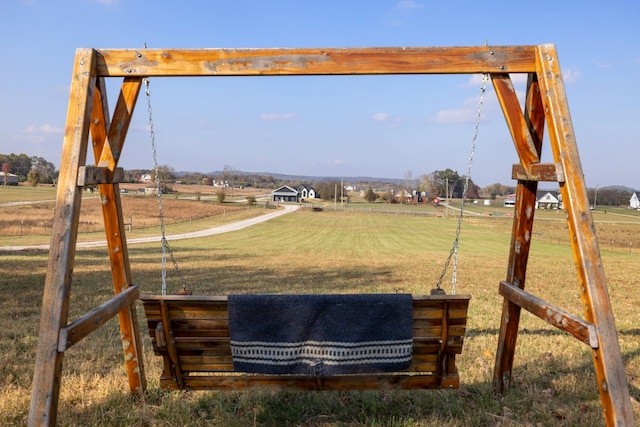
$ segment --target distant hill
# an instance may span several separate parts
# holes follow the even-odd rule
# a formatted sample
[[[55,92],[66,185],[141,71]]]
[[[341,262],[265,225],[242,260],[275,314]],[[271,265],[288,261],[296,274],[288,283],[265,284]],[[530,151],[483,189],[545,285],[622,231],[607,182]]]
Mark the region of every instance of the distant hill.
[[[383,183],[400,184],[405,183],[403,179],[372,177],[354,176],[356,177],[346,176],[319,176],[297,175],[292,175],[268,172],[250,172],[233,170],[231,173],[241,175],[247,175],[270,176],[274,178],[286,181],[307,181],[312,182],[335,181],[343,180],[346,183]],[[213,176],[219,176],[223,174],[223,171],[214,171],[206,173],[206,175]],[[180,171],[182,172],[176,172],[176,175],[180,176],[192,173],[193,172]]]
[[[620,185],[613,185],[615,186],[599,187],[598,190],[601,191],[603,190],[608,191],[606,190],[621,192],[625,192],[631,194],[629,195],[639,191],[632,188]]]

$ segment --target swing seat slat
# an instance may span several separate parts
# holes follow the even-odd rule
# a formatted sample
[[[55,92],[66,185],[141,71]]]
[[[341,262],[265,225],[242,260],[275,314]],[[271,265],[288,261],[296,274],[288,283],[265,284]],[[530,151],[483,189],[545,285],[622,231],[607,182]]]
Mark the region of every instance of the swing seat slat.
[[[454,357],[462,352],[470,295],[442,295],[414,296],[412,306],[413,356],[409,368],[400,372],[390,372],[320,376],[281,374],[258,374],[235,372],[231,350],[227,303],[226,296],[189,296],[175,295],[167,296],[143,295],[141,299],[146,315],[148,329],[155,354],[163,359],[163,370],[160,380],[160,388],[198,390],[208,389],[225,390],[262,388],[313,390],[338,389],[414,389],[459,388],[459,378]]]

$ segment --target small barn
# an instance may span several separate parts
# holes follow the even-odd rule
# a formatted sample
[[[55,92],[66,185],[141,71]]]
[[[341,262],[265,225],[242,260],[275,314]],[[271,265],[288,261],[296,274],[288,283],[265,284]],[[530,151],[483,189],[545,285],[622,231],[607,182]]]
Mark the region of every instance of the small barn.
[[[629,208],[638,210],[639,208],[640,210],[640,199],[637,194],[638,193],[634,192],[631,197],[629,201]]]
[[[15,186],[19,185],[18,175],[13,174],[8,172],[5,177],[5,172],[0,171],[0,185],[8,185]]]
[[[157,196],[158,194],[158,188],[155,186],[146,186],[143,191],[146,196],[150,196],[153,195]]]
[[[297,189],[285,185],[278,188],[271,193],[273,202],[299,202],[300,198],[300,194]]]

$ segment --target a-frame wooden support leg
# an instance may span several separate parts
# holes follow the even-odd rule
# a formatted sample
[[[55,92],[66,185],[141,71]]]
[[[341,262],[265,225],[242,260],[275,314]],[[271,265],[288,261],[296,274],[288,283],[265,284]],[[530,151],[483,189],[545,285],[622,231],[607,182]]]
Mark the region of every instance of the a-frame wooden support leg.
[[[88,134],[92,99],[96,81],[93,70],[95,66],[95,52],[90,49],[78,50],[75,58],[68,113],[58,185],[47,274],[44,291],[34,372],[29,420],[29,425],[56,425],[56,420],[63,358],[64,353],[58,351],[59,332],[67,323],[71,286],[71,279],[75,255],[82,189],[77,186],[78,169],[86,160]]]
[[[80,172],[85,166],[88,148],[89,131],[93,134],[96,157],[107,172],[107,181],[112,177],[139,90],[141,79],[136,82],[125,84],[114,115],[114,124],[109,124],[104,96],[104,81],[96,79],[96,52],[92,49],[79,49],[76,53],[66,127],[58,183],[48,267],[43,299],[37,352],[35,361],[29,421],[29,425],[56,425],[63,359],[67,344],[60,339],[67,327],[82,191],[79,178]],[[131,283],[131,275],[123,230],[122,215],[117,184],[100,184],[104,208],[105,224],[112,268],[115,294],[121,294]],[[141,393],[145,386],[144,370],[142,364],[141,347],[134,305],[127,302],[122,309],[118,308],[125,357],[131,390],[135,393]],[[108,303],[97,316],[109,312],[114,306],[123,307],[123,298],[115,298],[113,303]]]
[[[518,100],[510,80],[507,75],[492,76],[492,80],[509,126],[522,167],[526,171],[531,171],[532,165],[540,161],[545,118],[540,96],[538,82],[534,74],[529,74],[524,114],[520,110]],[[506,281],[522,289],[525,287],[526,271],[532,234],[538,183],[533,180],[518,180],[513,225]],[[516,345],[521,308],[505,298],[503,305],[493,380],[495,388],[503,393],[509,385]]]
[[[91,121],[91,131],[96,165],[104,167],[110,171],[115,172],[142,83],[142,78],[128,78],[124,80],[114,113],[112,123],[109,119],[104,79],[100,78],[97,82]],[[99,188],[114,289],[116,296],[133,284],[127,247],[119,188],[117,183],[100,184]],[[119,321],[126,368],[131,392],[140,396],[146,388],[146,380],[142,355],[142,347],[135,305],[131,305],[119,312]]]
[[[536,48],[536,75],[540,87],[538,96],[528,99],[525,111],[525,122],[530,123],[531,133],[538,132],[541,140],[540,126],[542,118],[539,112],[543,110],[549,127],[551,147],[556,165],[554,174],[559,183],[569,231],[569,238],[577,271],[578,283],[584,310],[584,321],[577,322],[596,334],[584,340],[590,344],[600,396],[607,425],[634,426],[634,418],[620,349],[593,220],[589,207],[585,183],[572,126],[556,53],[554,45],[541,45]],[[507,277],[507,286],[524,287],[532,226],[537,180],[532,172],[535,165],[529,163],[523,153],[528,150],[521,135],[514,135],[514,141],[521,160],[521,173],[529,177],[518,180],[517,199]],[[502,392],[509,387],[514,356],[521,308],[514,300],[508,300],[505,294],[494,374],[494,386]],[[499,96],[508,122],[513,123],[510,119],[508,91],[501,90],[498,83],[496,91],[506,95],[506,101]],[[533,94],[530,78],[528,96]],[[539,303],[523,294],[534,305]]]
[[[585,320],[595,326],[599,345],[591,350],[600,396],[603,406],[605,419],[609,425],[634,425],[634,419],[626,377],[613,314],[594,224],[590,209],[585,182],[574,133],[569,114],[569,108],[563,84],[555,46],[551,45],[541,45],[536,50],[538,57],[536,62],[543,101],[548,117],[550,139],[555,161],[561,164],[564,171],[565,181],[560,187],[566,213],[573,256],[577,271],[579,292],[581,296]]]

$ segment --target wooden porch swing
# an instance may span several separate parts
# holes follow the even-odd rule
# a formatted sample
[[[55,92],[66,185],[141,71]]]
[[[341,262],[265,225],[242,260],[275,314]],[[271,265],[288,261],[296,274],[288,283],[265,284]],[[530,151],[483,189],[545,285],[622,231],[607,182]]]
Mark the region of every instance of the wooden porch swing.
[[[547,44],[534,46],[428,47],[407,48],[178,49],[78,49],[76,53],[62,156],[34,374],[29,425],[55,425],[64,351],[118,314],[130,391],[142,395],[146,386],[136,305],[141,296],[131,273],[118,184],[123,174],[118,165],[131,118],[145,77],[206,76],[440,74],[488,74],[499,99],[520,162],[512,167],[512,176],[517,181],[516,202],[509,259],[505,279],[498,287],[503,306],[494,373],[494,387],[503,392],[509,388],[522,307],[587,344],[591,351],[605,419],[608,425],[634,425],[630,397],[601,259],[555,46]],[[268,386],[302,388],[422,388],[455,387],[459,383],[454,359],[462,347],[469,297],[432,295],[412,298],[412,324],[413,356],[409,369],[399,372],[328,376],[239,375],[232,372],[228,331],[229,301],[226,297],[159,296],[142,298],[155,351],[164,357],[163,388],[246,388]],[[524,291],[537,186],[539,181],[557,182],[563,198],[583,308],[582,319]],[[69,324],[68,317],[82,190],[86,185],[99,185],[115,297]],[[106,78],[125,78],[111,119],[106,98]],[[526,101],[523,110],[510,80],[513,73],[528,74]],[[545,121],[549,129],[549,141],[555,163],[540,163]],[[86,165],[91,135],[95,166]]]
[[[390,351],[380,345],[380,325],[372,326],[367,320],[360,324],[356,315],[339,322],[352,328],[371,328],[376,330],[376,342],[361,346],[357,341],[337,344],[328,338],[321,342],[296,341],[283,347],[281,343],[277,344],[279,349],[286,350],[294,346],[301,355],[306,351],[333,353],[329,356],[316,356],[302,355],[263,359],[255,353],[249,366],[261,372],[243,372],[237,363],[230,310],[227,296],[194,296],[188,287],[166,236],[158,172],[157,149],[152,111],[149,80],[145,80],[148,117],[158,199],[162,253],[162,295],[141,295],[148,328],[155,354],[162,357],[163,367],[159,385],[164,389],[178,389],[182,390],[272,388],[305,389],[408,389],[459,388],[459,376],[454,357],[462,352],[470,295],[456,295],[457,279],[458,249],[462,221],[488,77],[483,75],[472,141],[462,194],[462,202],[453,244],[435,287],[430,295],[412,296],[412,304],[403,308],[411,313],[410,324],[410,362],[401,370],[397,370],[396,358],[385,356],[387,363],[381,363],[375,355],[352,356],[365,348],[369,351]],[[279,308],[296,314],[264,327],[256,339],[264,340],[274,333],[268,328],[283,329],[288,321],[295,322],[302,307],[290,303]],[[167,253],[182,285],[176,295],[167,295]],[[329,367],[341,366],[343,371],[355,363],[362,372],[355,373],[328,374],[317,369],[317,363],[329,363]],[[352,296],[332,296],[328,301],[335,306],[343,305],[348,313],[355,309]],[[453,260],[452,295],[447,295],[442,286],[442,282]],[[322,313],[333,309],[324,305],[323,310],[313,311],[314,324],[305,325],[312,329],[319,319],[328,320]],[[321,295],[309,295],[288,299],[295,301],[311,299],[325,301],[328,297]],[[376,304],[386,304],[396,296],[377,295]],[[279,367],[277,375],[262,365],[265,361]],[[349,356],[337,357],[335,348],[349,351]],[[258,351],[273,351],[274,343],[269,343]],[[384,323],[393,321],[391,313],[385,313]],[[272,318],[275,312],[272,307],[266,316]],[[263,323],[263,318],[258,315],[254,322]],[[332,312],[332,316],[341,316],[340,311]],[[303,336],[308,337],[313,331],[305,331]]]
[[[462,352],[470,295],[433,295],[412,297],[413,340],[411,364],[406,369],[399,371],[330,375],[288,374],[268,374],[237,372],[234,368],[229,327],[228,300],[226,296],[161,295],[145,296],[141,297],[144,306],[155,355],[162,356],[163,366],[160,382],[161,388],[196,390],[211,389],[224,390],[262,388],[322,390],[335,389],[414,389],[459,388],[459,377],[454,357]]]

